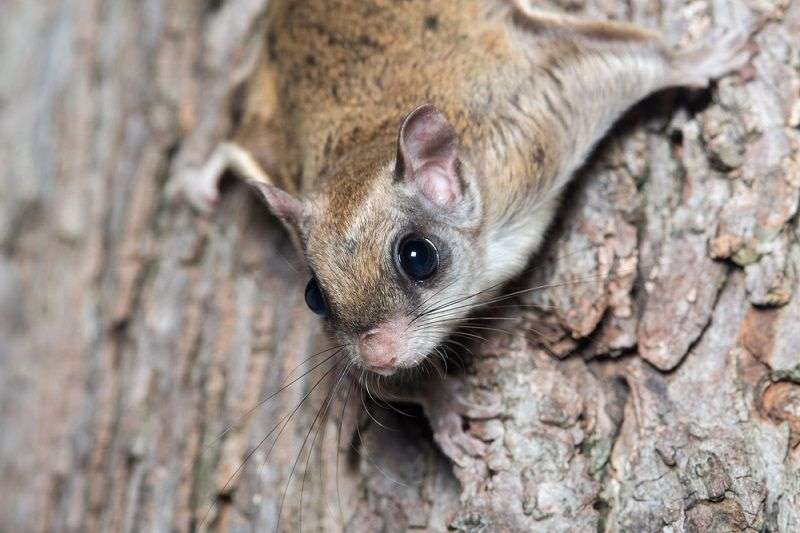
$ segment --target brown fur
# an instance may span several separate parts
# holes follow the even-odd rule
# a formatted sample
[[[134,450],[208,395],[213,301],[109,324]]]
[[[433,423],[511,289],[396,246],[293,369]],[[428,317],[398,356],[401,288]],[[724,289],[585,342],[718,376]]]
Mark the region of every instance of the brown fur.
[[[429,101],[444,111],[459,132],[464,146],[472,155],[480,154],[473,163],[495,180],[491,188],[525,196],[548,174],[555,172],[561,144],[551,130],[559,126],[556,116],[567,112],[559,102],[546,112],[526,109],[524,99],[539,100],[544,92],[559,92],[569,71],[585,56],[619,54],[632,43],[657,42],[654,33],[631,25],[581,21],[568,17],[530,18],[505,1],[453,0],[278,0],[271,2],[269,34],[264,64],[250,89],[245,122],[236,139],[254,151],[276,181],[288,189],[308,192],[333,175],[333,168],[356,147],[384,136],[388,152],[379,155],[386,162],[400,119],[416,106]]]
[[[451,298],[479,290],[517,274],[539,244],[556,206],[559,192],[596,143],[623,111],[651,92],[682,82],[687,71],[701,84],[739,64],[734,47],[693,56],[712,57],[704,63],[670,54],[654,32],[623,23],[589,22],[564,15],[534,12],[508,0],[271,0],[265,57],[249,88],[243,120],[234,140],[253,153],[279,187],[304,197],[304,218],[298,224],[304,251],[334,311],[331,324],[345,342],[388,317],[407,314],[432,288],[406,283],[395,269],[391,246],[402,233],[420,227],[441,237],[445,245]],[[431,103],[447,117],[459,139],[461,168],[476,191],[475,220],[457,226],[437,212],[426,212],[399,187],[393,173],[399,123],[412,109]],[[436,332],[413,349],[428,352],[446,335]]]

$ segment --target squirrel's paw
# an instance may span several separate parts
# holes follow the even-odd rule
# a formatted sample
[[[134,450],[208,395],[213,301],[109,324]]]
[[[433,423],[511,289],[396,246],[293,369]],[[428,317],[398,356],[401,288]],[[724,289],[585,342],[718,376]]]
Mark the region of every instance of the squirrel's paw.
[[[171,200],[185,200],[195,209],[204,214],[209,214],[215,210],[219,202],[219,183],[228,166],[228,162],[223,151],[216,149],[202,167],[188,167],[178,171],[167,186],[167,197]]]
[[[214,161],[210,161],[200,168],[188,168],[181,171],[173,178],[167,188],[167,195],[170,200],[185,200],[195,209],[204,214],[209,214],[215,210],[219,202],[219,192],[218,185],[224,170],[219,169],[217,165],[213,165]]]
[[[487,419],[497,416],[500,411],[498,406],[478,405],[468,401],[457,381],[447,380],[447,385],[433,393],[431,397],[427,398],[424,407],[432,429],[434,439],[445,454],[459,466],[465,466],[471,457],[480,457],[486,453],[486,443],[470,434],[464,425],[465,419]]]

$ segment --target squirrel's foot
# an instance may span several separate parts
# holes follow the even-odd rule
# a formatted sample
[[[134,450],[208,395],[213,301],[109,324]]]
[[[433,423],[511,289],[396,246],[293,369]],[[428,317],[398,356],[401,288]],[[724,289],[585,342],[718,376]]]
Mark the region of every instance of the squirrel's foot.
[[[471,457],[480,457],[486,453],[486,443],[470,434],[465,426],[466,419],[486,419],[498,416],[500,410],[498,406],[478,405],[469,401],[463,391],[459,382],[453,379],[447,379],[444,386],[432,392],[424,401],[424,408],[432,429],[434,439],[445,454],[453,461],[460,466],[465,466]]]

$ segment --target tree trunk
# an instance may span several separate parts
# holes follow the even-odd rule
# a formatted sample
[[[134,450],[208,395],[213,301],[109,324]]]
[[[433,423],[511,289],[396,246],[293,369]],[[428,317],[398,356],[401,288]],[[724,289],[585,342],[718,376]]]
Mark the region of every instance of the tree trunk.
[[[3,164],[0,204],[0,486],[0,531],[268,531],[276,529],[312,531],[401,531],[412,529],[475,531],[664,531],[737,530],[800,531],[800,218],[800,1],[562,0],[562,7],[600,17],[629,19],[691,40],[714,26],[736,26],[756,17],[764,21],[754,39],[760,50],[751,69],[725,79],[709,94],[674,92],[649,99],[630,114],[599,150],[571,191],[548,245],[516,288],[541,287],[517,296],[501,332],[488,332],[454,379],[479,403],[495,402],[502,413],[493,419],[463,421],[468,433],[486,442],[486,452],[454,463],[439,451],[418,408],[405,416],[372,400],[343,380],[328,406],[325,393],[338,383],[321,356],[303,361],[324,346],[317,321],[303,306],[304,277],[285,234],[244,187],[228,186],[217,213],[207,218],[166,200],[163,188],[171,175],[204,159],[235,123],[243,83],[252,72],[264,41],[265,0],[11,1],[0,3],[0,152]],[[307,395],[273,448],[274,427]],[[283,393],[261,405],[258,401],[295,379]]]

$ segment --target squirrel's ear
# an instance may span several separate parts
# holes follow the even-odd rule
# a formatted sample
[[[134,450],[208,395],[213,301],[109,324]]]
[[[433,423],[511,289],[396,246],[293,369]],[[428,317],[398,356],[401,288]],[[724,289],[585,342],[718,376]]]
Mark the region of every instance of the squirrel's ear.
[[[432,105],[428,104],[419,107],[410,113],[403,121],[399,132],[397,146],[397,159],[395,171],[396,178],[416,185],[426,198],[434,204],[443,207],[452,206],[460,201],[464,192],[460,171],[460,163],[458,157],[458,139],[454,129],[442,112]]]
[[[266,202],[271,212],[278,218],[288,227],[296,231],[299,228],[303,212],[303,202],[291,194],[269,183],[254,181],[249,182],[259,191]]]

